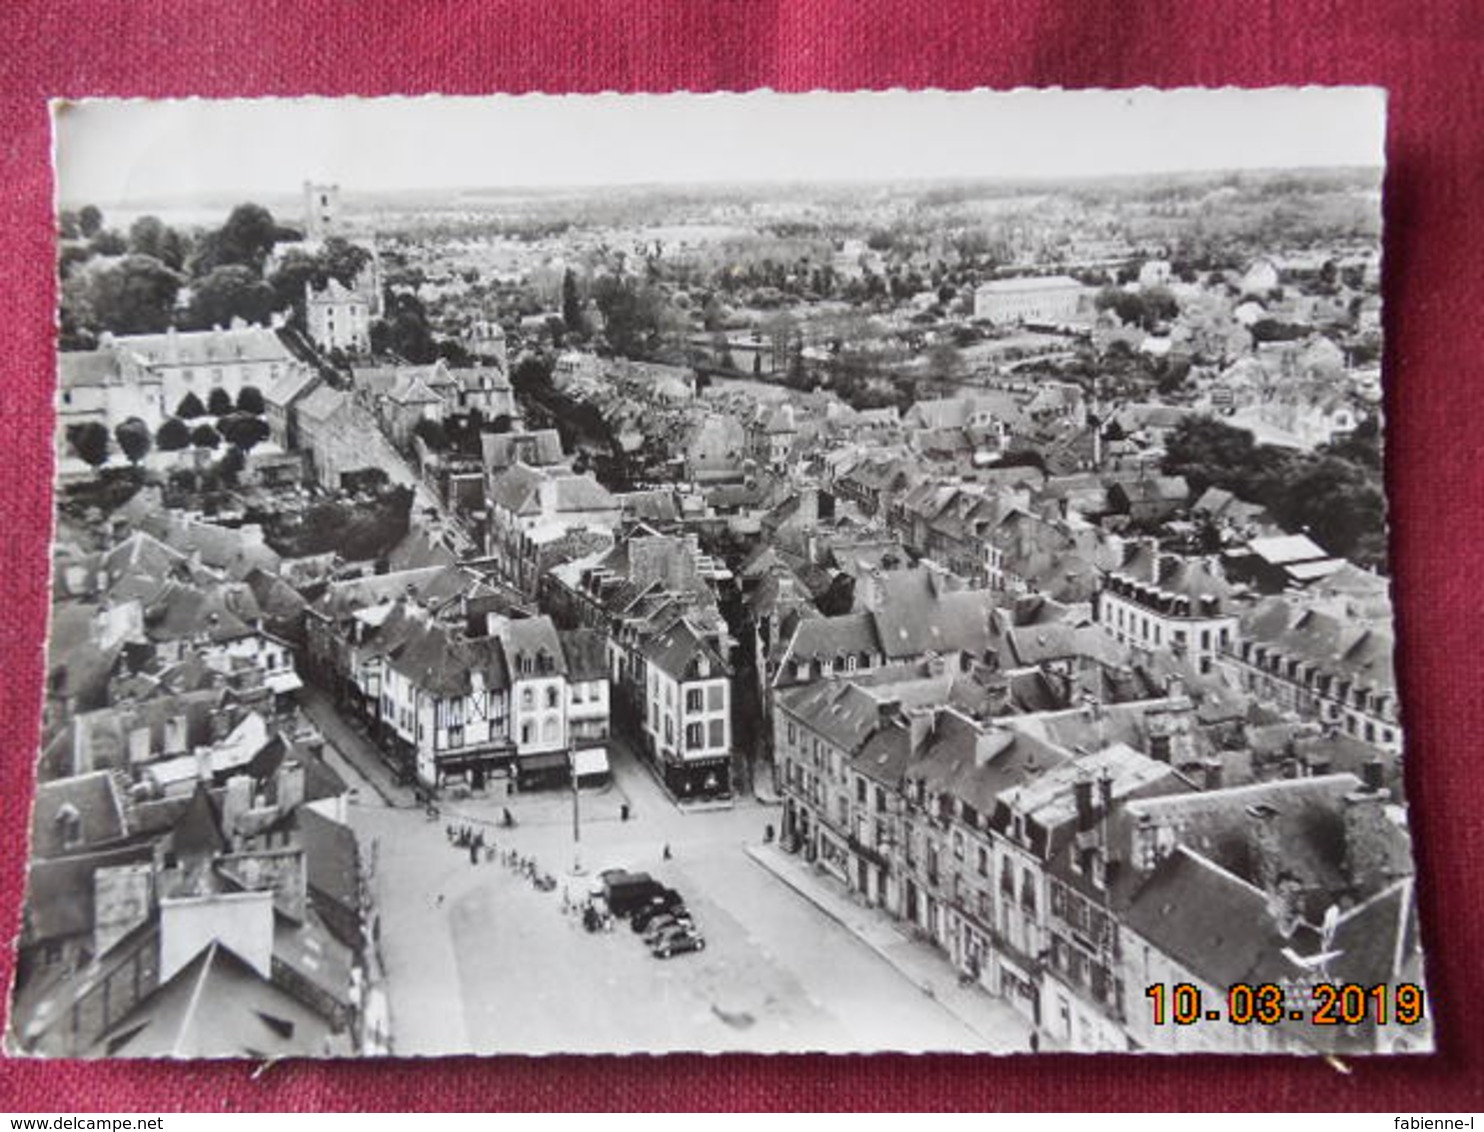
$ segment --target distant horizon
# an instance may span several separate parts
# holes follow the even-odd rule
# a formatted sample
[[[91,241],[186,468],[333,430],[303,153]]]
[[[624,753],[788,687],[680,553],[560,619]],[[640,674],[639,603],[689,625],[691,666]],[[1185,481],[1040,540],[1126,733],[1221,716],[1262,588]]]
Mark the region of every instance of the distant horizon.
[[[652,192],[745,195],[750,191],[762,196],[793,191],[837,192],[855,190],[927,191],[949,187],[1035,190],[1159,179],[1196,182],[1231,177],[1351,175],[1376,174],[1378,186],[1385,166],[1359,164],[1324,166],[1288,166],[1194,169],[1151,173],[1073,174],[1058,176],[984,175],[818,181],[669,181],[594,183],[417,185],[365,188],[331,181],[342,191],[342,203],[353,207],[360,201],[402,197],[430,197],[453,194],[487,194],[522,198],[543,195],[587,195],[617,191],[628,193]],[[86,205],[135,211],[152,206],[171,208],[231,207],[250,202],[299,200],[303,181],[297,187],[233,195],[230,190],[214,191],[212,195],[184,195],[108,200],[86,197],[59,201],[61,207],[72,209]]]
[[[1085,179],[1383,168],[1386,94],[1375,87],[1235,90],[1028,91],[682,94],[225,100],[62,100],[52,103],[58,199],[69,207],[83,202],[118,206],[294,197],[307,181],[339,184],[346,193],[371,196],[441,192],[569,192],[607,189],[895,184],[1060,182]]]

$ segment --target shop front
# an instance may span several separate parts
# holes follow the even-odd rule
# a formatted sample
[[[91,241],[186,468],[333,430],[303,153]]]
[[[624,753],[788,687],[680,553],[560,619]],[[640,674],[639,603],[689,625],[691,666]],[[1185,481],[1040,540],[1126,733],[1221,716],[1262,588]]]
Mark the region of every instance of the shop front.
[[[728,755],[680,761],[664,761],[663,776],[667,788],[678,801],[716,801],[730,799],[732,795],[731,774],[731,761]]]

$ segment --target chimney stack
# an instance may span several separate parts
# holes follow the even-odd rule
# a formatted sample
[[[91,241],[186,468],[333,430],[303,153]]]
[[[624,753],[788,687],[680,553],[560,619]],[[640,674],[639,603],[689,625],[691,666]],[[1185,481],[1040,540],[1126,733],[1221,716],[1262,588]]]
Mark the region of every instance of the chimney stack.
[[[1093,828],[1095,817],[1093,797],[1094,783],[1089,777],[1079,777],[1074,784],[1074,796],[1076,808],[1078,834],[1085,833]]]

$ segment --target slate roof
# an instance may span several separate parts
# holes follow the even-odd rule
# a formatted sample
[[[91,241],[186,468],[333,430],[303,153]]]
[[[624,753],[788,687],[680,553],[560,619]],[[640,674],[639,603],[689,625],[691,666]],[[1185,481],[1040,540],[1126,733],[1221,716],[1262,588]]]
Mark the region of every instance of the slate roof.
[[[229,843],[222,829],[219,809],[205,784],[198,782],[189,803],[178,819],[171,833],[171,848],[178,859],[197,857],[213,858],[228,849]]]
[[[1251,885],[1259,882],[1259,863],[1253,835],[1255,807],[1270,813],[1286,866],[1318,887],[1304,895],[1311,913],[1320,915],[1335,895],[1347,887],[1344,857],[1343,798],[1360,787],[1360,780],[1350,774],[1335,774],[1297,779],[1284,779],[1168,798],[1139,800],[1128,805],[1135,820],[1144,814],[1157,824],[1176,827],[1181,844]]]
[[[153,363],[185,366],[210,364],[214,362],[233,363],[264,361],[293,362],[294,358],[275,330],[259,326],[120,336],[113,338],[113,349],[135,354]]]
[[[111,350],[63,351],[58,354],[58,377],[60,390],[68,390],[92,386],[104,386],[118,375],[118,362]]]
[[[350,616],[357,611],[407,596],[410,590],[423,603],[434,605],[474,590],[478,580],[452,566],[429,566],[416,569],[372,575],[330,583],[311,608],[317,614],[335,621]]]
[[[301,421],[320,422],[327,420],[349,404],[349,395],[327,385],[321,385],[299,400],[296,410]]]
[[[827,617],[807,617],[801,622],[788,648],[788,655],[811,660],[842,658],[852,655],[879,655],[882,651],[881,642],[876,632],[876,616],[868,611]]]
[[[361,894],[358,849],[354,832],[347,826],[327,818],[307,807],[301,807],[295,812],[306,863],[307,884],[312,893],[330,901],[334,905],[359,915]]]
[[[99,869],[131,864],[149,863],[154,852],[150,845],[133,845],[54,859],[33,859],[29,866],[21,945],[28,947],[54,940],[91,933],[95,927],[95,902],[94,875]]]
[[[710,643],[682,616],[667,628],[649,639],[643,647],[644,655],[663,672],[680,682],[700,679],[699,663],[703,657],[709,666],[709,678],[727,676],[730,672],[729,666]]]
[[[882,650],[888,658],[906,657],[928,653],[966,652],[980,657],[994,645],[990,614],[994,606],[993,595],[986,591],[964,591],[936,592],[916,577],[896,582],[899,574],[888,575],[886,600],[876,612],[876,626]]]
[[[510,620],[499,627],[497,634],[502,643],[512,679],[519,680],[528,667],[523,662],[529,660],[529,671],[535,675],[564,675],[566,671],[566,660],[561,639],[551,619],[545,616]]]
[[[483,462],[487,467],[502,469],[519,462],[531,466],[549,466],[561,464],[565,458],[558,432],[554,428],[528,432],[482,433],[480,439]]]
[[[1321,609],[1309,609],[1280,597],[1272,597],[1263,602],[1242,620],[1242,639],[1258,643],[1340,679],[1365,683],[1385,692],[1393,691],[1395,684],[1393,662],[1394,640],[1392,633],[1365,620],[1342,617]]]
[[[559,635],[565,659],[568,678],[574,681],[589,681],[606,679],[608,674],[607,635],[596,630],[586,629],[561,631]]]
[[[1300,981],[1305,973],[1282,957],[1283,948],[1292,947],[1301,954],[1311,953],[1317,941],[1312,931],[1302,929],[1287,939],[1279,933],[1264,892],[1183,845],[1164,859],[1134,896],[1123,917],[1123,926],[1208,985],[1224,987],[1245,983]]]
[[[1201,598],[1216,599],[1218,611],[1227,612],[1229,604],[1236,592],[1214,566],[1199,558],[1165,554],[1144,544],[1138,544],[1124,564],[1110,572],[1176,595],[1189,598],[1196,609]]]
[[[128,835],[127,820],[114,776],[105,770],[37,784],[32,815],[32,858],[39,860],[105,847],[120,841]],[[63,836],[68,815],[75,814],[80,823],[78,840],[70,845]]]

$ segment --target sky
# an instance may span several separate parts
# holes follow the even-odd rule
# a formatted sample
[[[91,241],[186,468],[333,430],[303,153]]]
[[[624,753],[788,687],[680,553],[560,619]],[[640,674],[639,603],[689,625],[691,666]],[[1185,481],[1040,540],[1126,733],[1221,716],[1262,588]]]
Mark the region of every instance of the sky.
[[[1179,90],[860,93],[438,97],[363,99],[171,100],[92,100],[54,105],[59,198],[64,205],[202,200],[293,194],[306,179],[339,183],[346,194],[391,190],[712,183],[1052,178],[1210,170],[1383,165],[1385,99],[1377,88],[1281,88],[1247,90]]]

